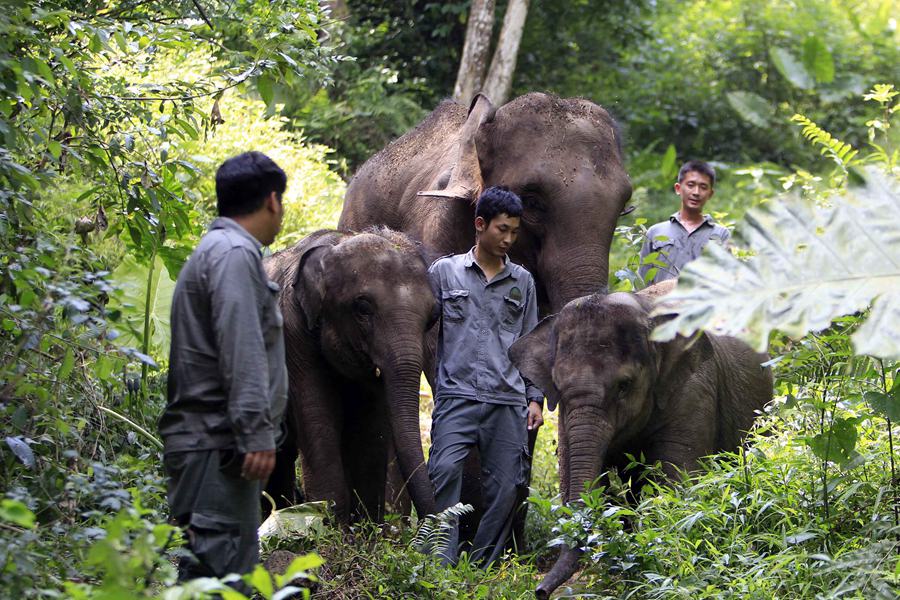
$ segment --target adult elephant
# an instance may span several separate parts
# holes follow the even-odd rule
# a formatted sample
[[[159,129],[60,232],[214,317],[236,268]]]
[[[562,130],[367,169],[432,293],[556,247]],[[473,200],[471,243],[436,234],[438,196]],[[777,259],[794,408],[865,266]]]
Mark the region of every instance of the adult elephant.
[[[444,101],[418,126],[386,147],[364,164],[350,181],[338,227],[357,231],[376,224],[405,232],[439,254],[466,252],[474,243],[474,204],[483,188],[502,184],[521,196],[525,208],[520,235],[509,256],[534,275],[542,314],[559,311],[569,300],[598,291],[607,283],[609,250],[616,220],[631,193],[631,184],[623,166],[619,135],[615,122],[603,108],[585,99],[563,99],[543,93],[528,93],[496,109],[484,95],[477,95],[468,110],[456,102]]]
[[[290,393],[287,417],[289,435],[300,451],[304,491],[308,500],[332,500],[338,521],[345,523],[363,518],[383,519],[387,458],[392,447],[411,498],[419,514],[434,513],[435,506],[432,487],[425,469],[419,425],[419,394],[424,338],[437,316],[436,302],[427,275],[428,261],[421,246],[402,234],[381,227],[357,234],[319,230],[295,245],[264,260],[267,275],[281,287],[280,306],[283,314]],[[274,491],[292,490],[294,456],[278,456],[281,467],[268,486]]]
[[[560,405],[560,480],[564,502],[578,502],[580,492],[609,469],[624,470],[631,460],[627,456],[644,456],[650,464],[660,461],[667,477],[696,468],[699,457],[738,447],[759,410],[772,398],[773,382],[770,370],[761,365],[767,358],[737,339],[706,334],[689,339],[679,337],[667,343],[652,342],[649,337],[656,322],[650,316],[653,295],[617,293],[609,295],[597,294],[569,302],[558,315],[544,319],[532,332],[516,341],[510,349],[510,358],[520,371],[545,390],[551,408]],[[546,598],[575,571],[580,551],[567,547],[536,591],[538,598]],[[631,474],[632,481],[639,481],[637,474]]]
[[[496,109],[485,95],[477,95],[468,108],[452,101],[443,101],[423,122],[376,154],[359,169],[348,186],[339,227],[356,231],[378,223],[405,232],[440,255],[466,252],[474,243],[474,205],[483,188],[504,184],[523,199],[524,211],[519,237],[509,257],[534,275],[540,311],[545,315],[560,310],[569,300],[598,291],[607,284],[609,251],[616,221],[631,193],[631,184],[623,166],[620,137],[616,123],[603,108],[585,99],[564,99],[542,93],[528,93]],[[480,492],[477,461],[468,461],[462,497],[478,507]],[[461,538],[471,537],[478,517],[477,513],[462,520]],[[520,513],[514,528],[516,543],[521,545],[525,513]],[[534,448],[536,433],[529,435],[530,449]],[[433,372],[425,373],[433,384]]]

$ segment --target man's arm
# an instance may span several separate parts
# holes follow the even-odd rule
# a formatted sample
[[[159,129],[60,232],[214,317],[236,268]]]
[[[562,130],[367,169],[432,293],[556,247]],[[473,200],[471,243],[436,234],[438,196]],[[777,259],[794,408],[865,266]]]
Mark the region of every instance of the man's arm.
[[[528,402],[528,409],[527,428],[530,430],[539,428],[543,423],[542,413],[544,393],[529,380],[523,376],[526,387],[526,398]],[[525,313],[523,320],[523,325],[520,337],[529,333],[538,325],[538,312],[536,291],[533,278],[529,277],[529,283],[526,295]]]
[[[271,421],[267,357],[262,327],[261,292],[266,290],[261,276],[257,258],[247,248],[232,248],[213,265],[210,280],[210,292],[212,319],[218,350],[219,373],[227,398],[227,411],[236,439],[238,452],[246,455],[242,474],[249,479],[266,478],[274,465],[275,431]]]

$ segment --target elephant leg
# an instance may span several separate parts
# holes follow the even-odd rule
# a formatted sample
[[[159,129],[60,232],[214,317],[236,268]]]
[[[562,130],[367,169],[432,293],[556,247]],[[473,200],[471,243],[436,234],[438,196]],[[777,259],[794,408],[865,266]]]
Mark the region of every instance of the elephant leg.
[[[349,522],[351,503],[341,448],[343,416],[344,412],[340,395],[334,387],[321,381],[321,376],[304,380],[305,392],[302,396],[295,421],[301,458],[304,493],[309,501],[327,500],[334,503],[333,509],[337,520],[342,523]]]
[[[365,394],[357,394],[358,402],[349,403],[345,421],[343,453],[347,471],[352,503],[351,516],[352,520],[369,519],[379,522],[384,519],[387,456],[389,443],[391,439],[385,403]]]

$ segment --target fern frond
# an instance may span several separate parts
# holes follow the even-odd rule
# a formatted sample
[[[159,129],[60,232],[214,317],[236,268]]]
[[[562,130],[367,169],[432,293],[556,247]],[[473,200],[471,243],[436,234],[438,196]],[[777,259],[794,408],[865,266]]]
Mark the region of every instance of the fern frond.
[[[473,512],[474,508],[469,504],[458,503],[436,514],[424,516],[411,543],[413,547],[422,552],[428,552],[432,549],[443,549],[448,543],[450,534],[461,516]]]
[[[792,122],[798,123],[802,126],[801,133],[803,137],[813,144],[821,147],[820,154],[829,156],[844,170],[851,165],[858,152],[849,144],[841,141],[820,127],[815,122],[802,115],[796,114],[791,118]]]

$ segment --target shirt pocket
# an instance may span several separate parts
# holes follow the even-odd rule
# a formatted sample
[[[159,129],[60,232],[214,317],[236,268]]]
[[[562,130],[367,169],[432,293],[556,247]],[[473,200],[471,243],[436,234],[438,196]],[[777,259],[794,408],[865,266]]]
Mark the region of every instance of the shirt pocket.
[[[651,243],[651,250],[654,252],[660,252],[661,254],[668,255],[675,245],[675,242],[672,240],[653,240]]]
[[[501,310],[501,327],[508,331],[516,332],[521,331],[524,312],[524,303],[509,296],[503,296],[503,306]]]
[[[442,294],[443,318],[447,321],[456,322],[464,320],[468,304],[469,290],[449,290]]]

